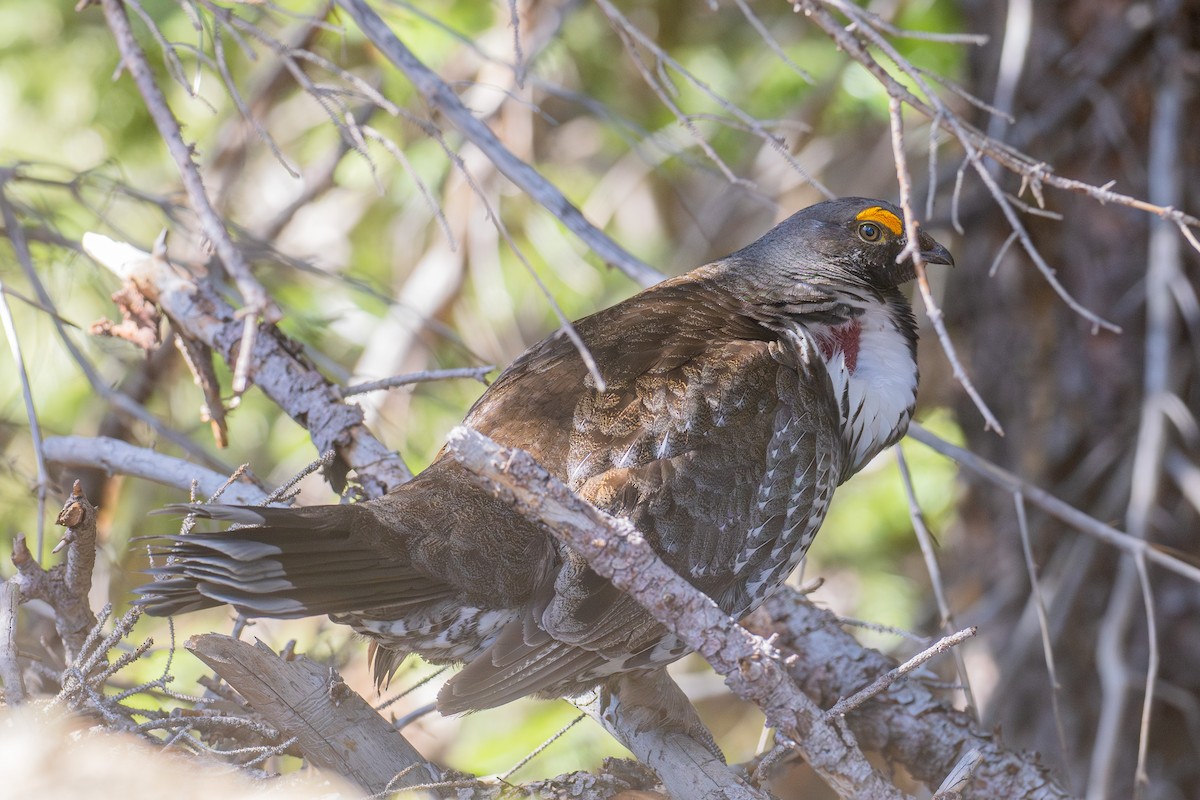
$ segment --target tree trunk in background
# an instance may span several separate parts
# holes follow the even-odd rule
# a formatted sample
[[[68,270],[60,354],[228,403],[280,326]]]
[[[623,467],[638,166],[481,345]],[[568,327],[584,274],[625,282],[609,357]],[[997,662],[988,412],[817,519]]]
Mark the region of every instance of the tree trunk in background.
[[[1069,291],[1085,306],[1123,327],[1123,334],[1097,333],[1061,301],[1016,244],[990,280],[981,276],[1011,231],[977,180],[968,179],[961,215],[967,234],[956,255],[972,268],[955,271],[947,289],[947,323],[980,390],[1007,430],[1004,439],[984,430],[978,413],[960,391],[955,404],[969,447],[1098,518],[1126,530],[1146,349],[1146,277],[1152,215],[1049,189],[1046,207],[1063,215],[1062,222],[1026,217],[1034,240]],[[1065,759],[1056,734],[1050,687],[1012,498],[990,486],[973,483],[962,505],[963,546],[951,555],[962,624],[977,622],[1001,672],[982,713],[986,725],[1000,724],[1008,744],[1038,750],[1054,766],[1068,765],[1070,787],[1081,794],[1088,778],[1104,700],[1098,671],[1103,629],[1118,626],[1119,654],[1128,666],[1128,689],[1106,783],[1110,797],[1131,798],[1148,648],[1146,615],[1136,583],[1125,625],[1107,617],[1121,567],[1117,552],[1029,509],[1034,556],[1041,573],[1064,708]],[[1057,174],[1141,197],[1156,197],[1150,178],[1152,124],[1171,70],[1184,70],[1175,166],[1185,194],[1174,201],[1184,207],[1199,206],[1196,134],[1200,129],[1194,87],[1197,65],[1172,54],[1196,46],[1196,5],[1074,0],[1056,3],[1032,2],[1034,23],[1004,140],[1055,166]],[[1200,587],[1150,567],[1160,641],[1178,644],[1163,652],[1150,746],[1151,797],[1200,797]],[[1147,527],[1149,540],[1196,554],[1197,512],[1164,470]],[[991,101],[1006,32],[1006,12],[1014,3],[968,3],[966,30],[990,34],[990,45],[974,52],[969,83],[980,96]],[[1171,329],[1170,387],[1194,416],[1199,405],[1196,322],[1193,318]],[[1166,462],[1196,464],[1196,444],[1168,423]],[[1197,286],[1197,254],[1184,243],[1182,258],[1187,284]],[[1008,176],[1004,187],[1015,194],[1019,183]]]

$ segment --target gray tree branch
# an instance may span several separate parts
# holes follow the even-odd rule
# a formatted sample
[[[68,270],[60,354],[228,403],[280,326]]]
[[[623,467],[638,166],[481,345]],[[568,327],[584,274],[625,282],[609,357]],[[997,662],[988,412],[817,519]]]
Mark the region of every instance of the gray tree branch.
[[[111,474],[128,475],[188,491],[195,482],[201,495],[210,496],[222,487],[226,487],[222,494],[223,503],[251,505],[261,502],[267,493],[252,484],[241,481],[229,482],[228,476],[186,460],[170,456],[109,437],[56,436],[45,439],[44,448],[47,461],[68,467],[100,468]]]
[[[80,483],[76,480],[71,494],[57,518],[56,523],[67,529],[53,552],[67,551],[64,561],[45,571],[27,549],[23,535],[14,539],[12,560],[18,571],[16,578],[22,600],[39,599],[51,605],[55,612],[55,626],[64,646],[66,664],[74,663],[84,648],[84,644],[97,622],[88,600],[96,554],[96,509],[82,493]]]
[[[514,508],[585,556],[591,568],[639,601],[656,619],[700,653],[721,674],[735,693],[761,707],[770,725],[787,733],[816,772],[842,797],[891,799],[905,796],[873,769],[842,724],[827,722],[819,708],[798,689],[786,671],[779,653],[772,645],[744,629],[709,598],[665,565],[629,521],[611,517],[583,500],[521,450],[502,447],[476,431],[460,425],[448,437],[448,449],[482,486],[512,504]]]
[[[1028,755],[1006,750],[998,734],[980,732],[970,714],[953,709],[920,681],[911,679],[897,682],[845,718],[862,747],[882,752],[889,760],[902,764],[913,776],[935,787],[968,751],[978,749],[983,757],[962,797],[983,800],[998,798],[1022,798],[1026,800],[1065,800],[1072,795],[1062,789],[1046,768]],[[804,692],[826,708],[866,686],[896,666],[895,660],[862,645],[842,627],[834,613],[818,608],[793,589],[782,587],[764,605],[765,612],[754,615],[746,623],[762,637],[775,636],[774,642],[787,657],[788,672]]]
[[[282,410],[308,430],[319,452],[334,450],[340,467],[333,476],[336,489],[346,471],[354,469],[367,495],[376,497],[412,477],[401,458],[376,438],[365,425],[360,407],[343,402],[339,388],[327,380],[301,353],[301,348],[286,338],[276,327],[265,324],[256,338],[248,375]],[[215,291],[163,257],[157,257],[136,248],[90,232],[81,240],[85,251],[106,268],[156,302],[171,321],[179,335],[189,337],[213,349],[232,366],[237,361],[243,338],[243,325],[236,312]]]
[[[486,153],[498,170],[545,208],[575,234],[606,263],[618,268],[643,287],[659,282],[665,276],[628,252],[587,220],[579,209],[529,164],[511,152],[495,134],[464,105],[446,82],[417,58],[364,0],[338,0],[338,4],[349,14],[367,37],[393,65],[403,72],[428,103],[447,117],[466,138]]]
[[[302,656],[286,660],[261,643],[255,646],[224,635],[208,634],[192,637],[184,646],[220,675],[271,725],[297,740],[298,748],[312,764],[349,778],[372,795],[435,782],[442,779],[441,771],[423,758],[394,727],[342,681],[335,671]]]

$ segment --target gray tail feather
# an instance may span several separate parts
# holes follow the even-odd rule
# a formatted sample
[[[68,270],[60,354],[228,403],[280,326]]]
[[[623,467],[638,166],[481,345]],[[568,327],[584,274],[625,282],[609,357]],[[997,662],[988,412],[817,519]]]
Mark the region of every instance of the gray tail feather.
[[[288,618],[354,611],[382,606],[418,604],[448,597],[451,588],[416,571],[403,560],[386,555],[354,533],[355,512],[348,507],[273,508],[186,505],[166,509],[246,525],[225,532],[169,535],[155,538],[160,542],[150,548],[155,565],[148,571],[155,579],[137,590],[139,604],[151,615],[165,616],[226,604],[249,616]],[[375,524],[364,511],[362,524]]]
[[[443,686],[437,698],[438,709],[443,715],[492,708],[531,694],[542,693],[561,695],[564,689],[575,686],[587,673],[604,662],[604,658],[596,653],[556,641],[543,634],[528,641],[522,620],[517,620],[505,628],[492,646],[469,663]]]

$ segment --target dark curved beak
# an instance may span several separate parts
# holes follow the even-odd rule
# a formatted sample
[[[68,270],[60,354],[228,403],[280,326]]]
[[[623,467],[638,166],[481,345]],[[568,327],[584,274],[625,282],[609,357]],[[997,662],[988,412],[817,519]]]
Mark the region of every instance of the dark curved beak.
[[[927,264],[935,264],[953,267],[955,263],[952,255],[944,246],[927,236],[921,234],[921,249],[920,254],[923,261]]]

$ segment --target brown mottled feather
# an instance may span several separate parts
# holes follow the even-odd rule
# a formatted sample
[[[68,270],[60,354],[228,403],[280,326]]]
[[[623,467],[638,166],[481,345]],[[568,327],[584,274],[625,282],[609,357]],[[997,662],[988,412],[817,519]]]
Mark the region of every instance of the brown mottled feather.
[[[872,455],[904,433],[915,390],[914,323],[897,285],[911,278],[911,265],[895,262],[904,242],[893,237],[868,245],[855,233],[862,212],[876,220],[899,212],[885,203],[855,198],[816,205],[795,215],[737,254],[667,281],[574,324],[608,386],[598,393],[574,345],[563,336],[548,336],[514,361],[470,410],[465,422],[499,442],[526,450],[596,506],[631,520],[668,564],[735,616],[759,604],[801,558],[820,525],[834,488]],[[159,552],[167,558],[141,601],[151,613],[169,614],[227,602],[251,615],[284,616],[325,613],[373,638],[375,675],[382,682],[410,650],[436,662],[467,662],[438,696],[443,712],[488,708],[528,694],[575,695],[613,673],[661,666],[687,650],[639,605],[597,575],[575,554],[469,480],[444,451],[428,469],[387,497],[355,505],[300,509],[198,508],[200,515],[251,525],[225,533],[173,537]],[[875,326],[883,344],[873,363],[864,351],[857,362],[888,371],[894,357],[901,394],[880,405],[830,359],[828,333],[858,319]],[[949,264],[949,253],[922,235],[925,257]]]

